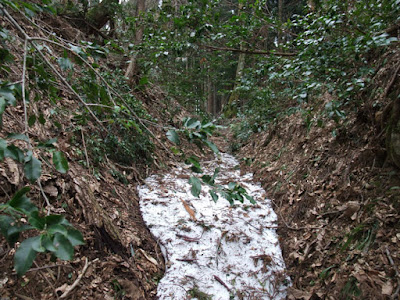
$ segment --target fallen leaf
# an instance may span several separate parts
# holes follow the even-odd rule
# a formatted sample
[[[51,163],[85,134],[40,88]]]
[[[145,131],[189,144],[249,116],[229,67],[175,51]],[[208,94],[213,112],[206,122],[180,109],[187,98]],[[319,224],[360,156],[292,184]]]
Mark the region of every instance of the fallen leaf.
[[[196,218],[194,210],[187,204],[187,202],[181,199],[181,201],[183,204],[185,209],[189,214],[191,218],[193,221],[197,221],[197,218]]]
[[[393,289],[393,284],[392,286],[391,282],[386,282],[382,287],[382,295],[386,295],[388,296],[392,295]]]

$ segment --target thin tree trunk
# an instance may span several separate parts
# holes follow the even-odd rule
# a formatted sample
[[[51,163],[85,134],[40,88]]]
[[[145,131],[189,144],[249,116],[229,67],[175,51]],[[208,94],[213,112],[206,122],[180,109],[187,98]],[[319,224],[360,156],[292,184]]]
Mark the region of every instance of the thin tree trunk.
[[[142,19],[142,15],[145,13],[146,5],[145,0],[138,0],[137,2],[136,15],[137,18],[135,36],[135,44],[136,46],[142,43],[144,27],[141,23]],[[138,83],[139,76],[140,72],[137,62],[137,52],[135,52],[132,56],[130,62],[126,71],[125,76],[128,80],[131,86]]]
[[[239,93],[237,89],[239,88],[241,84],[241,80],[243,75],[243,71],[245,66],[245,60],[246,54],[245,54],[243,42],[240,43],[240,48],[241,52],[239,54],[238,62],[235,76],[235,80],[233,89],[228,101],[227,106],[225,113],[225,116],[229,118],[230,117],[235,117],[237,113],[237,108],[239,97]],[[239,4],[238,10],[239,8],[238,14],[240,15],[243,8],[243,4],[241,1]]]

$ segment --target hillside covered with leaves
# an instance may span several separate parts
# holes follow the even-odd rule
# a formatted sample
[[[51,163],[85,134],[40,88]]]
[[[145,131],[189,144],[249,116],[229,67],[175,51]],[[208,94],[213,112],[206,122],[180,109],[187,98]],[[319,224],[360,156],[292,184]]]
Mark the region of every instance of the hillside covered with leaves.
[[[265,0],[171,0],[167,1],[135,0],[126,1],[100,0],[0,0],[0,260],[3,266],[0,277],[0,297],[7,299],[156,299],[157,284],[167,267],[160,247],[142,220],[136,188],[152,173],[165,173],[179,162],[185,162],[199,177],[191,177],[192,195],[199,196],[202,184],[212,186],[211,195],[216,201],[253,201],[239,185],[233,185],[231,190],[212,185],[215,178],[201,176],[203,159],[221,150],[236,154],[242,161],[242,171],[250,170],[266,191],[278,216],[277,230],[291,284],[288,299],[398,299],[400,292],[400,226],[400,63],[400,0],[337,1]],[[187,299],[207,299],[206,293],[187,292]]]

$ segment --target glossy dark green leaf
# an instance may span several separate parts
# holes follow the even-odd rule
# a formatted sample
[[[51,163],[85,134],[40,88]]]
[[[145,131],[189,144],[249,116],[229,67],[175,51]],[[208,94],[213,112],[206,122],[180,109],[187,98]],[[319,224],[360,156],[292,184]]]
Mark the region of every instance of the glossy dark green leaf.
[[[75,229],[68,229],[67,235],[66,236],[68,240],[69,240],[72,245],[72,246],[83,245],[85,244],[83,237],[80,231],[79,231]]]
[[[55,225],[48,226],[47,231],[50,234],[54,234],[59,233],[65,236],[66,234],[67,236],[67,230],[65,226],[63,225],[57,224],[53,224]]]
[[[202,185],[200,180],[197,178],[192,176],[191,178],[190,176],[189,182],[192,186],[191,188],[191,192],[194,197],[199,197],[201,190]]]
[[[42,235],[32,238],[34,239],[32,243],[32,248],[34,251],[42,253],[46,251],[46,250],[42,243],[42,239],[43,235]]]
[[[34,182],[41,176],[41,162],[37,159],[33,155],[29,161],[25,163],[24,168],[25,177],[31,182],[33,183]]]
[[[72,225],[65,219],[65,216],[61,215],[50,215],[45,217],[45,222],[47,226],[56,225],[63,225],[68,226]]]
[[[68,162],[66,158],[65,157],[64,153],[59,151],[55,151],[53,154],[53,163],[55,166],[57,171],[64,174],[68,171],[69,167],[68,166]]]
[[[42,243],[45,248],[49,251],[53,252],[57,251],[57,248],[54,246],[53,241],[53,237],[48,235],[44,235],[42,239]]]
[[[0,230],[1,234],[5,237],[8,242],[10,243],[9,238],[9,233],[8,235],[9,228],[13,225],[10,225],[16,221],[10,216],[6,215],[0,215]]]
[[[45,226],[45,218],[39,216],[39,215],[38,211],[35,211],[31,213],[29,218],[28,221],[32,226],[39,230],[43,230]]]
[[[218,196],[216,192],[214,191],[216,190],[210,190],[210,192],[209,192],[214,202],[217,202],[218,198]]]
[[[12,198],[7,204],[17,210],[29,215],[33,212],[37,211],[38,209],[30,200],[26,195],[27,191],[28,193],[30,189],[29,187],[25,187],[16,192]]]
[[[24,160],[24,155],[23,151],[19,148],[12,144],[8,146],[7,147],[4,151],[4,155],[5,157],[9,157],[17,161],[22,163]]]
[[[56,234],[53,241],[53,245],[55,246],[56,250],[54,253],[57,257],[63,260],[70,260],[73,258],[74,250],[72,245],[70,241],[63,235],[59,233],[56,233]]]
[[[246,193],[244,196],[249,200],[251,204],[256,204],[256,202],[253,197],[249,195]]]
[[[218,154],[219,152],[219,150],[215,144],[208,140],[206,140],[204,141],[207,146],[215,153]]]
[[[174,143],[178,145],[180,144],[180,142],[179,135],[175,132],[177,131],[170,129],[172,130],[169,130],[166,134],[167,138]]]
[[[34,260],[37,254],[37,252],[33,249],[33,245],[36,241],[38,237],[32,237],[34,238],[29,238],[25,240],[21,243],[19,247],[16,251],[14,257],[14,266],[16,271],[19,276],[21,276],[26,273],[27,270],[31,267]]]
[[[16,241],[17,243],[20,233],[24,231],[34,229],[31,225],[19,223],[14,220],[13,224],[8,229],[6,239],[8,243],[13,247]]]

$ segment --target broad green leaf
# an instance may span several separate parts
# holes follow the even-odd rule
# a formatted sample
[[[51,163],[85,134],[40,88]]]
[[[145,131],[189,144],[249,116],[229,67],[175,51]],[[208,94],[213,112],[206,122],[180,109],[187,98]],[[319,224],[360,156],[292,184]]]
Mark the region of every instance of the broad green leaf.
[[[35,211],[31,213],[29,218],[28,221],[32,226],[39,230],[43,230],[45,226],[45,218],[39,216],[39,215],[38,211]]]
[[[184,126],[188,128],[189,129],[193,129],[201,126],[201,122],[194,118],[187,118],[184,124]]]
[[[10,139],[17,140],[21,140],[29,143],[30,142],[28,136],[24,135],[26,134],[16,133],[12,133],[8,135],[9,140]]]
[[[66,236],[72,245],[72,246],[83,245],[85,244],[83,237],[80,231],[79,231],[75,229],[68,229],[67,235]]]
[[[175,132],[177,131],[170,129],[172,130],[169,130],[166,134],[167,138],[174,143],[178,145],[180,144],[180,142],[179,135]]]
[[[44,235],[40,235],[40,236],[33,237],[32,248],[34,251],[42,253],[46,251],[47,250],[43,247],[42,240],[42,236]]]
[[[54,234],[59,233],[65,236],[66,234],[67,236],[67,230],[65,226],[58,224],[54,224],[56,225],[52,225],[47,228],[47,232],[50,234]]]
[[[24,164],[24,172],[27,179],[33,183],[34,182],[41,176],[41,163],[39,160],[32,156],[30,160]]]
[[[11,217],[7,215],[0,215],[0,231],[2,234],[10,244],[8,232],[10,227],[13,225],[10,225],[16,221]]]
[[[7,147],[7,142],[3,139],[0,138],[0,161],[2,161],[4,159],[5,155],[5,151]]]
[[[42,239],[42,244],[48,251],[53,252],[57,251],[56,247],[54,246],[52,238],[48,235],[44,235]]]
[[[19,237],[19,234],[24,231],[34,229],[32,226],[25,224],[21,224],[14,221],[13,225],[8,228],[7,235],[6,239],[8,243],[12,246],[16,243]]]
[[[45,217],[45,221],[46,225],[50,226],[53,225],[61,225],[70,226],[71,224],[67,221],[63,215],[50,215]]]
[[[236,188],[235,187],[238,185],[234,182],[229,182],[228,187],[228,188],[232,190]]]
[[[218,198],[218,196],[214,190],[210,190],[210,192],[209,192],[214,202],[217,202]]]
[[[55,246],[56,250],[54,253],[57,257],[63,260],[71,260],[73,257],[74,251],[73,247],[70,242],[64,235],[57,233],[56,234],[53,241],[53,245]]]
[[[57,171],[64,174],[68,171],[69,167],[68,166],[68,162],[63,152],[57,151],[53,153],[53,162],[55,166]]]
[[[202,185],[200,180],[197,178],[192,176],[191,178],[190,176],[189,182],[192,186],[191,188],[191,192],[194,197],[199,197],[201,190]]]
[[[8,104],[9,105],[15,106],[16,104],[16,99],[12,90],[8,88],[1,88],[0,91],[0,96],[4,97]]]
[[[21,243],[19,247],[16,251],[14,257],[14,266],[16,271],[19,276],[21,276],[26,273],[26,272],[32,265],[34,259],[35,259],[37,252],[33,249],[33,245],[36,241],[37,237],[32,237],[34,238],[29,238],[25,240]]]
[[[8,146],[7,147],[4,151],[4,155],[5,157],[9,157],[17,161],[22,163],[24,160],[24,154],[22,150],[15,146],[15,145],[12,144]]]
[[[208,140],[206,140],[204,141],[207,146],[215,153],[218,154],[219,152],[219,150],[215,144]]]
[[[26,193],[31,189],[28,187],[24,187],[18,191],[8,203],[8,205],[19,211],[20,211],[28,215],[38,210],[38,209],[30,200],[26,195]]]

